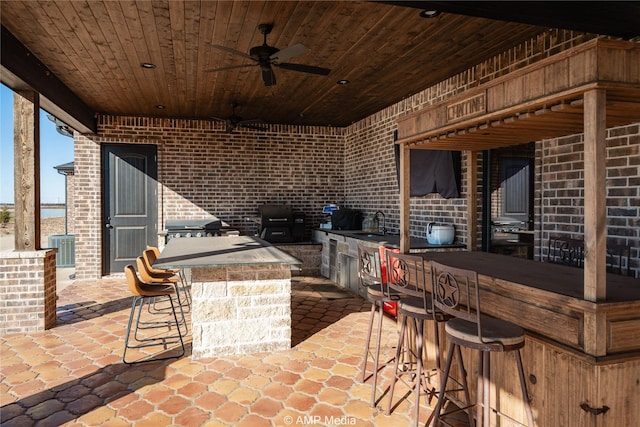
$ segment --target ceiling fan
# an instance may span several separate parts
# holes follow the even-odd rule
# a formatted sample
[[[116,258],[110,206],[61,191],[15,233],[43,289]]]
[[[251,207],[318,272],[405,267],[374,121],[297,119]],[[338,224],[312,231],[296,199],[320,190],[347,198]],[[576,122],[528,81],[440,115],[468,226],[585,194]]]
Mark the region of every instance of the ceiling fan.
[[[258,27],[260,33],[264,35],[264,44],[252,47],[248,55],[242,52],[220,45],[212,45],[212,47],[240,56],[250,59],[256,63],[236,65],[207,70],[207,72],[214,72],[258,65],[261,69],[263,82],[265,86],[271,86],[276,84],[276,78],[272,68],[274,66],[287,70],[320,75],[328,75],[331,71],[330,69],[308,65],[280,62],[305,53],[310,49],[301,44],[296,44],[282,50],[267,44],[267,36],[272,30],[273,24],[260,24]]]
[[[241,116],[236,115],[235,109],[239,105],[233,102],[231,105],[232,109],[232,113],[230,117],[224,118],[212,117],[213,120],[224,122],[226,125],[226,133],[233,133],[233,129],[234,130],[239,127],[243,127],[251,129],[265,131],[267,127],[263,120],[259,119],[255,119],[243,120]]]

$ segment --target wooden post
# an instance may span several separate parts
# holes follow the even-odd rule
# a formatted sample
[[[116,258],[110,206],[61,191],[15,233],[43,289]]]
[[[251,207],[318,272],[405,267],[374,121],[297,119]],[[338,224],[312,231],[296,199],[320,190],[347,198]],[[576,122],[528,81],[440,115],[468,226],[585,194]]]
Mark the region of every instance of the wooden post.
[[[606,300],[606,154],[606,92],[602,89],[595,89],[584,93],[584,239],[585,246],[584,261],[584,299],[593,302]]]
[[[402,144],[400,147],[400,180],[399,184],[400,188],[400,253],[409,253],[410,247],[410,147],[406,144]]]
[[[466,235],[467,245],[467,250],[472,251],[477,251],[477,151],[466,151],[466,177],[467,189],[466,193],[467,211],[467,231]]]
[[[39,114],[39,95],[34,92],[14,93],[14,176],[15,210],[15,250],[20,251],[41,250],[40,233],[40,137]]]

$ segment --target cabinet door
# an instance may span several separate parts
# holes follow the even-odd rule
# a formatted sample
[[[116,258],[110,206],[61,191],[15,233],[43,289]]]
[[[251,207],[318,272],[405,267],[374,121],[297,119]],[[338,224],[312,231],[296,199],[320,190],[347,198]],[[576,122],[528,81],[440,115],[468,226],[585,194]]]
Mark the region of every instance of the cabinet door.
[[[596,367],[591,364],[581,360],[569,353],[543,342],[527,338],[527,342],[522,352],[523,362],[529,395],[532,399],[532,407],[537,426],[590,427],[597,427],[596,418],[581,409],[580,405],[586,402],[592,405],[598,393],[597,384]]]
[[[640,418],[640,360],[625,360],[624,362],[606,365],[599,367],[599,376],[598,399],[590,404],[591,411],[596,411],[601,413],[591,415],[596,421],[596,427],[622,426],[638,425]],[[608,410],[603,411],[607,406]]]

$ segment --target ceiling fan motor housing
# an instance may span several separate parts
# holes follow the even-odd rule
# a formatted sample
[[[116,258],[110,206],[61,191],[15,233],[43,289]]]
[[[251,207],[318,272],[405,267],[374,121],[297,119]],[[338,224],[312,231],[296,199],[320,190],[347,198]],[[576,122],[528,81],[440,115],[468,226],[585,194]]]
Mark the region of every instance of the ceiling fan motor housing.
[[[269,63],[270,59],[270,56],[274,54],[280,50],[275,47],[269,46],[265,44],[263,45],[257,46],[250,48],[250,56],[255,60],[260,62],[264,62]]]

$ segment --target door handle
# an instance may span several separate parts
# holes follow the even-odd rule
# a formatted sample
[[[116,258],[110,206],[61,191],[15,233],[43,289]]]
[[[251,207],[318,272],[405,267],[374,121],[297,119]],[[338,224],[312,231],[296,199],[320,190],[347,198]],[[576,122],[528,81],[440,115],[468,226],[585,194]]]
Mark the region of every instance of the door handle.
[[[605,414],[610,408],[606,405],[601,407],[602,408],[597,408],[591,407],[588,403],[584,402],[584,403],[580,404],[580,408],[586,412],[595,415]]]
[[[105,223],[105,227],[109,229],[113,229],[114,227],[109,223]]]

